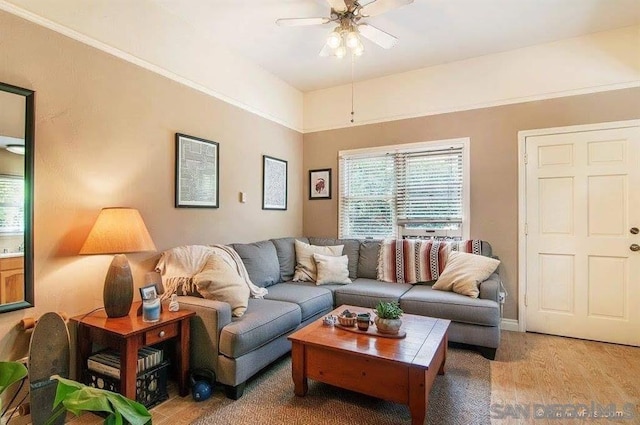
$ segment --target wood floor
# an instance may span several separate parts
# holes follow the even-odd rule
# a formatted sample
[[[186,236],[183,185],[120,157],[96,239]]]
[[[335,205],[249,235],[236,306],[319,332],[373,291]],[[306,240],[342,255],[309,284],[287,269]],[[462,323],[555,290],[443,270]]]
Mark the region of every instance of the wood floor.
[[[491,423],[499,425],[531,424],[535,425],[622,424],[640,424],[640,348],[529,333],[503,331],[501,344],[495,361],[491,361]],[[182,398],[174,395],[167,401],[152,409],[153,425],[173,425],[188,424],[221,402],[225,396],[218,390],[212,398],[204,402],[196,403],[189,397]],[[615,420],[591,418],[585,419],[568,418],[571,413],[577,414],[583,407],[591,410],[594,406],[601,415],[617,411],[626,416]],[[75,425],[92,425],[102,423],[102,418],[87,414],[70,422]],[[536,417],[542,414],[561,414],[565,418]]]

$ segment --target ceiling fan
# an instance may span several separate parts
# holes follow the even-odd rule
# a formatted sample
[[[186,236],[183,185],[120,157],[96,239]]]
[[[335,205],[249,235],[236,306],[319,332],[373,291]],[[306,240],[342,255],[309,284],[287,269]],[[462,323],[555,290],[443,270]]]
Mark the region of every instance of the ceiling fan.
[[[396,8],[413,3],[414,0],[375,0],[371,1],[353,0],[326,0],[331,8],[330,17],[292,18],[277,19],[276,23],[281,26],[297,26],[338,24],[329,35],[325,45],[320,52],[320,56],[334,56],[341,58],[347,55],[347,48],[351,49],[352,55],[359,56],[363,54],[364,48],[360,36],[364,37],[383,48],[390,49],[397,43],[398,39],[392,35],[376,27],[363,22],[366,18],[382,14]]]

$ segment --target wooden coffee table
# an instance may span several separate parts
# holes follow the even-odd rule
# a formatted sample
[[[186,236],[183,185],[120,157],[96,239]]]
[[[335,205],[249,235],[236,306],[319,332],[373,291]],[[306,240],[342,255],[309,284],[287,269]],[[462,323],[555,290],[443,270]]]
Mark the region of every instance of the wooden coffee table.
[[[402,317],[402,328],[408,335],[402,339],[397,339],[359,334],[335,327],[324,326],[321,318],[288,336],[292,343],[292,373],[295,395],[305,396],[308,389],[307,378],[409,406],[413,425],[424,424],[429,394],[436,374],[443,374],[447,349],[447,331],[450,324],[448,320],[405,314]],[[372,310],[343,304],[331,313],[336,315],[346,309],[358,313]]]

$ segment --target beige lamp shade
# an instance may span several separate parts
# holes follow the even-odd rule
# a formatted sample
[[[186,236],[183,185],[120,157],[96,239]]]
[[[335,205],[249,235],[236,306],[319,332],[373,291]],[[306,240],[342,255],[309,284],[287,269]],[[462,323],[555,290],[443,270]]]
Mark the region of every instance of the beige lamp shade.
[[[155,251],[156,249],[153,241],[138,210],[133,208],[103,208],[100,213],[87,238],[80,251],[80,254],[113,254],[128,253],[144,251]]]

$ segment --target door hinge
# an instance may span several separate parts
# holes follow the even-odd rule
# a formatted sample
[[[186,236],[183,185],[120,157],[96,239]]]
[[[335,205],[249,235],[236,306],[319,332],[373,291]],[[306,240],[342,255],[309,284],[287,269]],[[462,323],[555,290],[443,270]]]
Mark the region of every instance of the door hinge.
[[[526,293],[524,296],[524,301],[525,307],[528,306],[528,296]]]
[[[524,234],[527,235],[528,235],[528,225],[526,222],[524,225]]]
[[[528,164],[528,154],[526,153],[524,153],[524,163],[527,164]]]

